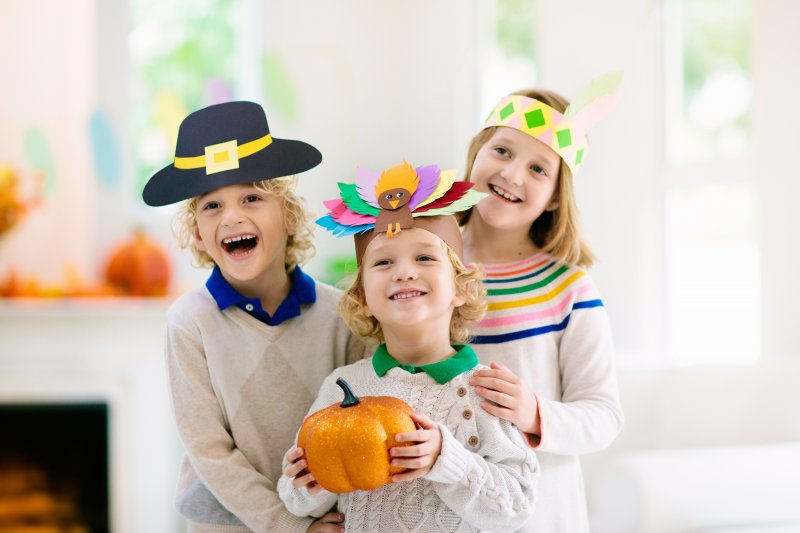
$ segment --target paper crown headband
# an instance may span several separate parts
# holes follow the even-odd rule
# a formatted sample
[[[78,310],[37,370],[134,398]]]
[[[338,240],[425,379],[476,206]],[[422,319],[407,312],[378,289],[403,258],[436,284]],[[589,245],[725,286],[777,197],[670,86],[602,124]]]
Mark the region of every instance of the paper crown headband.
[[[460,257],[462,248],[461,237],[457,222],[452,215],[470,208],[487,195],[471,188],[475,184],[455,181],[456,170],[441,171],[437,165],[424,166],[415,168],[406,161],[379,173],[374,173],[358,167],[354,184],[339,183],[340,198],[324,201],[328,214],[320,218],[316,223],[340,237],[354,234],[358,264],[370,241],[380,233],[385,233],[389,239],[404,229],[417,227],[432,232],[444,240]]]
[[[511,95],[504,97],[498,102],[482,127],[505,126],[519,130],[542,142],[553,150],[560,156],[575,175],[585,160],[588,147],[586,133],[613,108],[617,98],[616,91],[622,79],[622,71],[617,71],[594,79],[584,88],[568,107],[563,114],[546,104],[535,99],[520,95]]]

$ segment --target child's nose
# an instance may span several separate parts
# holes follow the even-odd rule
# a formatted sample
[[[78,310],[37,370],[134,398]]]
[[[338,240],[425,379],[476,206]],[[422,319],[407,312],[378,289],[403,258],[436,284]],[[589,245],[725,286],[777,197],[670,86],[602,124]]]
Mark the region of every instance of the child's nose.
[[[234,225],[240,223],[244,220],[244,215],[237,206],[226,206],[223,213],[222,224],[227,226]]]
[[[511,184],[516,185],[521,185],[522,179],[523,174],[519,164],[518,165],[516,161],[512,161],[505,164],[501,171],[501,177]]]
[[[414,264],[399,264],[395,272],[394,281],[405,281],[416,280],[418,277],[417,271]]]

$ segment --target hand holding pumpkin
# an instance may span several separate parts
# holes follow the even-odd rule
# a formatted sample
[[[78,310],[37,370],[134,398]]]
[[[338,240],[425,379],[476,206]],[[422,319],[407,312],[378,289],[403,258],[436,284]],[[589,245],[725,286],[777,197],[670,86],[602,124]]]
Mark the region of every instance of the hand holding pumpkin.
[[[307,417],[298,433],[298,447],[303,449],[304,455],[303,459],[309,474],[302,474],[303,463],[295,460],[298,464],[287,467],[287,478],[293,472],[295,487],[308,485],[315,481],[323,488],[333,493],[344,493],[356,490],[372,490],[392,481],[392,476],[406,470],[390,463],[389,449],[405,446],[412,446],[413,442],[399,442],[394,439],[399,434],[416,433],[411,407],[400,399],[386,396],[357,397],[345,380],[339,378],[336,383],[344,390],[345,398],[341,404],[334,404]],[[298,453],[293,450],[288,453],[294,458]],[[287,454],[287,461],[293,460]]]
[[[390,453],[392,466],[405,468],[406,471],[393,476],[391,481],[398,482],[409,481],[426,475],[433,467],[441,451],[442,441],[441,431],[438,425],[425,415],[412,412],[411,417],[420,428],[414,431],[398,434],[395,439],[399,442],[414,442],[412,446],[401,446],[391,448]]]
[[[285,459],[289,465],[284,470],[284,475],[293,479],[293,487],[298,488],[304,486],[310,494],[316,494],[324,490],[316,481],[311,473],[307,469],[307,462],[304,457],[304,452],[302,448],[295,447],[285,454]]]

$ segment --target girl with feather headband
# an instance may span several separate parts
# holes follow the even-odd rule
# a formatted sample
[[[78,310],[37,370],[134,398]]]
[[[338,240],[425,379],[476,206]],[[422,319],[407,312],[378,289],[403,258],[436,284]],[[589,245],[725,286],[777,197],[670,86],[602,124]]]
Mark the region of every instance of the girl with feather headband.
[[[335,381],[342,377],[362,396],[396,396],[411,405],[417,430],[393,435],[397,442],[413,444],[389,449],[390,465],[406,470],[394,475],[390,483],[370,490],[338,489],[333,494],[315,482],[313,458],[295,446],[286,453],[278,491],[288,510],[299,516],[322,516],[335,505],[344,516],[344,531],[393,531],[438,532],[512,531],[522,526],[532,515],[537,492],[538,462],[519,430],[510,423],[479,408],[480,398],[468,381],[481,368],[473,349],[465,343],[468,323],[480,319],[486,309],[480,271],[462,264],[462,238],[454,215],[476,204],[485,194],[477,192],[470,183],[455,182],[455,172],[444,172],[434,165],[415,168],[406,162],[377,174],[359,169],[354,185],[339,183],[340,197],[324,203],[330,212],[317,222],[339,236],[354,235],[359,274],[341,302],[340,311],[347,324],[359,336],[375,338],[382,343],[371,358],[335,370],[324,382],[309,414],[339,402],[341,394]],[[351,454],[359,456],[357,441]]]

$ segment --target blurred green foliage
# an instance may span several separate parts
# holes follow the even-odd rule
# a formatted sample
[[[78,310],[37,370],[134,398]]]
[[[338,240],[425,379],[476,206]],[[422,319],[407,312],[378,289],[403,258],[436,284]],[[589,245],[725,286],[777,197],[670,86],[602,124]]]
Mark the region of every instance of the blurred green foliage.
[[[135,174],[139,192],[151,174],[169,161],[148,161],[146,144],[154,139],[164,139],[168,143],[167,152],[174,149],[178,124],[185,114],[210,104],[212,100],[210,85],[213,81],[235,93],[235,19],[239,0],[177,0],[166,2],[155,0],[132,0],[130,4],[131,14],[132,67],[134,72],[134,111],[131,116],[133,130]]]
[[[497,21],[495,37],[498,48],[507,58],[520,57],[531,60],[535,57],[534,20],[536,4],[533,0],[496,0],[496,13]]]

